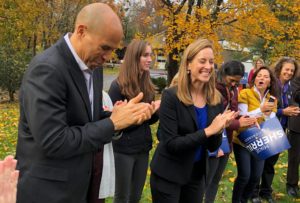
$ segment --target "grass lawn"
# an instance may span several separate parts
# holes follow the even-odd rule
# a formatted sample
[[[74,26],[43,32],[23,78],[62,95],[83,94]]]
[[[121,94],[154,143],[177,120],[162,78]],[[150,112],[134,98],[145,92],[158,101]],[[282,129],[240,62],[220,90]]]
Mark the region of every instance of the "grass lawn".
[[[115,66],[113,67],[104,67],[103,70],[104,75],[118,75],[119,71],[119,66]]]
[[[0,105],[0,159],[3,159],[7,155],[15,153],[15,148],[17,136],[17,129],[19,112],[18,107],[18,103],[4,103]],[[281,155],[276,165],[276,173],[275,178],[273,182],[274,196],[277,202],[289,203],[287,202],[300,202],[300,199],[293,199],[288,197],[285,192],[285,182],[287,167],[287,152],[281,153]],[[219,203],[227,202],[231,202],[231,197],[233,184],[236,174],[236,164],[233,155],[231,155],[229,162],[223,176],[223,178],[220,183],[217,197],[216,202]],[[151,203],[151,197],[149,180],[150,170],[148,170],[148,174],[142,197],[141,203]],[[156,137],[153,135],[154,140],[154,147],[151,153],[151,157],[155,149],[155,146],[157,143]],[[156,131],[157,124],[156,124],[151,127],[154,135]],[[105,202],[111,203],[113,199],[109,199]]]

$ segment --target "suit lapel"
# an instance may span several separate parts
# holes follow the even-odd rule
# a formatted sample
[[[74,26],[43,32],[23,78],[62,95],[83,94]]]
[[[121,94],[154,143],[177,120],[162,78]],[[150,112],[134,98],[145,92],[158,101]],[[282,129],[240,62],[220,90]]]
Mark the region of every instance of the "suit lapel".
[[[199,128],[197,120],[197,116],[195,111],[195,107],[192,105],[188,106],[187,105],[188,110],[191,115],[192,118],[194,122],[197,127],[198,130]],[[213,114],[212,110],[211,106],[210,106],[207,104],[206,103],[207,107],[207,126],[209,126],[214,118],[212,115],[213,115],[212,112]]]
[[[65,61],[68,63],[68,69],[75,85],[78,90],[83,101],[84,101],[85,107],[88,113],[89,118],[90,122],[92,120],[90,103],[86,85],[84,76],[74,57],[71,52],[65,41],[63,37],[62,37],[58,43],[58,48],[60,52],[66,59]]]
[[[94,100],[94,109],[93,114],[94,112],[93,119],[94,120],[99,120],[100,118],[100,112],[102,109],[102,93],[103,79],[102,81],[103,75],[103,70],[102,68],[98,68],[94,70],[93,78]]]
[[[213,111],[212,113],[213,109],[210,105],[207,104],[207,125],[209,126],[214,118],[213,115]]]
[[[191,115],[194,122],[197,127],[197,129],[199,129],[198,122],[197,123],[197,118],[195,108],[193,105],[189,105],[188,107],[187,105],[188,110]]]
[[[89,120],[92,121],[91,110],[89,98],[86,85],[84,76],[82,72],[78,66],[69,69],[71,74],[72,79],[73,77],[73,82],[74,82],[84,102],[86,110],[87,110],[89,116]]]

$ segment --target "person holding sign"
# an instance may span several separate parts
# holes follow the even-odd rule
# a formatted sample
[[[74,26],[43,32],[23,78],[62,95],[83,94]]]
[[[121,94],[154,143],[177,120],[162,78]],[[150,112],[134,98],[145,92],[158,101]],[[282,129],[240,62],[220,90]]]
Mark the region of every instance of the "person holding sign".
[[[223,129],[227,127],[235,117],[235,111],[227,111],[223,113],[223,106],[220,93],[216,90],[215,84],[214,56],[212,43],[206,39],[198,39],[187,47],[183,55],[178,75],[178,84],[165,90],[162,95],[160,110],[160,141],[157,147],[151,163],[151,172],[150,183],[153,203],[198,203],[202,201],[202,194],[204,194],[208,170],[206,150],[213,151],[217,150],[221,143]]]
[[[238,106],[240,113],[240,115],[248,117],[256,118],[258,123],[260,123],[269,118],[275,117],[277,115],[275,113],[277,109],[277,101],[269,102],[270,97],[271,95],[276,96],[276,80],[271,71],[268,67],[262,67],[255,72],[253,78],[253,82],[254,86],[250,89],[243,89],[240,93],[238,99]],[[234,133],[233,142],[233,149],[237,165],[238,173],[236,180],[235,180],[232,197],[232,202],[235,203],[245,202],[252,197],[253,192],[256,186],[259,182],[263,169],[264,164],[264,160],[261,160],[256,157],[246,148],[238,137],[238,134],[248,128],[241,128]],[[258,199],[253,202],[260,202],[260,200]]]
[[[215,155],[210,156],[208,160],[209,167],[210,169],[208,173],[208,186],[206,190],[205,197],[205,203],[213,203],[215,199],[217,193],[219,182],[221,178],[229,157],[229,155],[232,149],[232,133],[240,127],[246,127],[254,124],[257,119],[244,116],[235,119],[231,122],[230,126],[223,131],[223,135],[224,134],[221,147],[215,152]],[[225,110],[238,111],[238,89],[237,87],[240,81],[244,74],[245,67],[241,62],[232,60],[234,61],[229,61],[223,64],[218,72],[217,88],[223,97],[223,105]]]
[[[274,69],[275,77],[277,78],[277,82],[280,92],[279,90],[278,104],[276,116],[277,116],[280,122],[283,129],[286,130],[287,126],[288,117],[293,116],[297,116],[300,112],[299,107],[292,104],[292,92],[290,82],[290,80],[294,78],[298,69],[298,65],[294,59],[287,57],[282,57],[275,65]],[[272,197],[272,189],[271,185],[275,174],[274,166],[279,158],[279,153],[266,159],[265,162],[260,185],[257,186],[257,190],[254,194],[254,198],[260,197],[270,203],[276,202]]]

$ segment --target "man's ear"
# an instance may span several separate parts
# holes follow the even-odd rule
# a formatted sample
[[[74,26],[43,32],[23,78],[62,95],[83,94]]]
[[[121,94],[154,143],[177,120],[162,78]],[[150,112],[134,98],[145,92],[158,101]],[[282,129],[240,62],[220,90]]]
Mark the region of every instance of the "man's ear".
[[[81,37],[85,36],[85,35],[87,31],[87,26],[85,25],[80,24],[77,26],[76,33],[75,34]]]

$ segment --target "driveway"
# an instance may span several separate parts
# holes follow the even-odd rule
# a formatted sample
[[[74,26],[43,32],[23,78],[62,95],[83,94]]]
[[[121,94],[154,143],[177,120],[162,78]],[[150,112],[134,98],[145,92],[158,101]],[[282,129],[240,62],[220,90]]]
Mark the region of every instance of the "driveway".
[[[109,74],[109,75],[104,74],[103,89],[103,90],[107,92],[109,89],[112,82],[117,76],[117,75],[118,74],[114,75]]]

